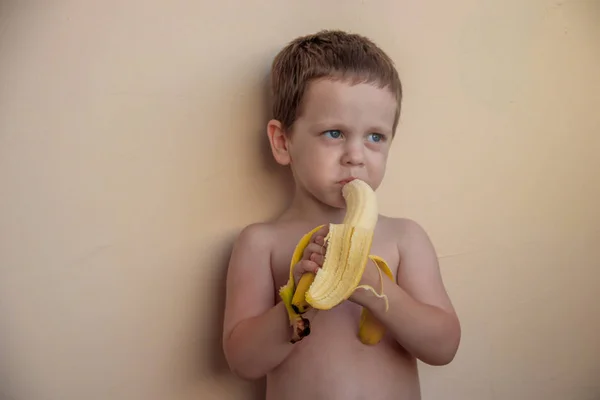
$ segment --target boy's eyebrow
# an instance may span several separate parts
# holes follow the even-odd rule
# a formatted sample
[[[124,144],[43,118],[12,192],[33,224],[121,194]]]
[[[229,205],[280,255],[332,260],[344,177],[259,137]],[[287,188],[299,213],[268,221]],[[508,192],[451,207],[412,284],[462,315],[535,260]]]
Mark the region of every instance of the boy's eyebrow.
[[[348,130],[349,126],[347,123],[334,119],[323,119],[311,122],[309,126],[313,129],[320,129],[324,130],[329,129],[344,129]],[[385,133],[389,134],[392,128],[390,126],[386,128],[384,124],[373,124],[369,126],[368,131],[373,132]]]
[[[387,135],[391,135],[392,133],[392,129],[391,127],[385,128],[382,126],[372,126],[369,130],[370,133],[377,133]]]
[[[348,126],[344,123],[337,120],[331,119],[325,119],[319,120],[313,122],[309,125],[311,129],[316,130],[322,131],[329,130],[333,129],[348,130]]]
[[[342,122],[331,119],[332,120],[326,120],[316,121],[310,124],[310,128],[313,130],[322,131],[337,129],[344,131],[351,130],[349,126]],[[370,125],[366,132],[373,133],[378,133],[388,135],[392,135],[391,127],[386,128],[382,125]]]

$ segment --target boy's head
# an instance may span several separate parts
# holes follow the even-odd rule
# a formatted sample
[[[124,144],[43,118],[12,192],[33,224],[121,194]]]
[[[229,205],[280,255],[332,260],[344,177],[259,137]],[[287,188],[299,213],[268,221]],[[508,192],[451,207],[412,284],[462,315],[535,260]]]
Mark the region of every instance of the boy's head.
[[[362,178],[376,190],[383,178],[389,147],[399,121],[402,96],[402,86],[393,62],[378,46],[363,36],[337,31],[322,31],[318,33],[297,38],[283,48],[273,61],[271,79],[273,118],[268,125],[268,134],[275,159],[281,164],[290,165],[298,187],[327,204],[337,207],[344,207],[340,188],[346,178]]]

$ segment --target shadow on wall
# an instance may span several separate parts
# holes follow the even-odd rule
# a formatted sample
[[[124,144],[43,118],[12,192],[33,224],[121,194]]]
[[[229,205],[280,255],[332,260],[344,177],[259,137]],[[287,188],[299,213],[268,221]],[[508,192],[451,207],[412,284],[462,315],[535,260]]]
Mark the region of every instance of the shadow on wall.
[[[221,243],[223,249],[217,259],[215,275],[215,298],[217,303],[214,309],[218,311],[213,314],[207,324],[206,319],[200,318],[200,329],[212,329],[209,335],[211,339],[202,347],[201,357],[204,361],[208,353],[210,357],[210,373],[215,377],[232,376],[223,353],[222,342],[225,303],[226,299],[226,283],[228,266],[235,241],[239,232],[235,232]],[[273,158],[266,130],[266,125],[271,116],[271,109],[269,75],[263,78],[262,90],[260,94],[262,109],[257,111],[262,114],[261,126],[248,133],[256,138],[257,145],[254,149],[263,173],[260,181],[267,189],[267,193],[279,193],[284,207],[290,202],[293,191],[293,181],[290,170],[277,164]],[[252,392],[248,398],[264,399],[265,394],[265,378],[249,383]],[[256,107],[256,102],[248,107]],[[276,212],[272,218],[278,217]]]
[[[258,155],[263,162],[264,172],[268,179],[267,186],[274,192],[280,192],[281,196],[284,200],[282,204],[285,208],[291,200],[294,189],[293,178],[289,168],[279,165],[274,159],[267,134],[266,127],[268,122],[272,117],[272,99],[270,93],[270,74],[268,73],[263,79],[263,83],[262,102],[265,106],[263,110],[263,123],[260,129],[257,142],[259,155]]]
[[[201,329],[206,329],[207,326],[214,328],[210,335],[211,339],[206,344],[207,348],[203,348],[201,356],[203,360],[208,353],[210,356],[210,363],[211,373],[215,376],[219,377],[228,375],[232,375],[230,371],[223,352],[222,342],[225,303],[226,297],[226,283],[228,264],[237,234],[227,239],[227,243],[224,248],[217,264],[219,272],[217,278],[219,283],[217,292],[215,310],[220,311],[214,313],[213,318],[210,318],[211,323],[207,324],[201,322]],[[248,398],[257,400],[264,399],[265,393],[265,379],[261,379],[249,384],[252,393]]]

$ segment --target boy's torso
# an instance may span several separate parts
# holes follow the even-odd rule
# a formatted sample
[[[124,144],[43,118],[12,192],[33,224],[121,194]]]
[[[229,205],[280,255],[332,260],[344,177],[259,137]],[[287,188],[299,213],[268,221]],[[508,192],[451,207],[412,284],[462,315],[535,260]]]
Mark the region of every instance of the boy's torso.
[[[295,349],[285,361],[269,375],[267,385],[267,399],[287,400],[308,398],[334,400],[370,399],[375,400],[399,399],[420,400],[418,373],[415,359],[411,356],[388,335],[376,346],[362,345],[357,336],[361,307],[347,300],[333,309],[308,315],[311,322],[311,334],[295,345]],[[314,227],[300,222],[281,222],[270,225],[273,231],[272,268],[276,298],[274,302],[279,302],[278,289],[286,283],[289,276],[290,259],[299,238]],[[371,254],[385,258],[396,277],[400,257],[396,240],[398,233],[392,231],[400,226],[390,218],[381,217],[375,232]]]

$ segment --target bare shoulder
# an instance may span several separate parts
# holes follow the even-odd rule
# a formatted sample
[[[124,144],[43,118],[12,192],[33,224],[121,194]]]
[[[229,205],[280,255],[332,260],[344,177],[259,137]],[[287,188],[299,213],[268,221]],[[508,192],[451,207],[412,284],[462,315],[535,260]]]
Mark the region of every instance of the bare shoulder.
[[[261,314],[272,306],[274,297],[273,280],[271,270],[271,255],[275,238],[274,227],[271,223],[254,223],[243,228],[236,239],[230,258],[227,272],[225,313],[224,322],[224,335],[228,335],[235,326],[242,320]],[[252,307],[248,307],[248,299],[252,299]]]
[[[437,261],[437,256],[432,242],[428,234],[420,224],[412,219],[395,217],[380,216],[380,222],[384,232],[396,242],[401,256],[407,253],[413,254],[418,251],[423,254],[420,256],[425,256],[434,257]]]
[[[426,250],[430,255],[435,254],[433,244],[428,234],[421,224],[412,219],[407,218],[389,217],[382,217],[387,229],[393,231],[393,236],[396,240],[400,250],[405,250],[408,248],[414,249],[415,245],[422,250]]]
[[[228,284],[236,284],[236,278],[247,273],[252,272],[253,274],[262,272],[270,269],[270,256],[273,240],[273,228],[271,224],[267,223],[253,223],[243,228],[238,235],[234,244],[228,268]]]
[[[424,303],[436,306],[450,312],[454,312],[453,308],[443,281],[436,251],[433,242],[423,226],[414,220],[406,218],[383,217],[382,221],[385,225],[385,229],[395,238],[400,258],[397,283],[416,299]]]
[[[245,226],[240,232],[235,242],[234,247],[241,249],[248,250],[258,246],[263,249],[271,245],[275,229],[275,224],[268,222],[257,222]]]

